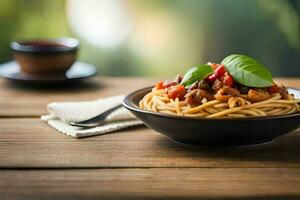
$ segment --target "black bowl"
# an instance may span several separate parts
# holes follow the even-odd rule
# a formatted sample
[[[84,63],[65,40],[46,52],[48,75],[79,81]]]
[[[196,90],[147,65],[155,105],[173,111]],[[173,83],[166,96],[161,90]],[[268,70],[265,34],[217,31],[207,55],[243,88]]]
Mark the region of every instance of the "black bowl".
[[[178,116],[143,110],[139,108],[138,104],[145,94],[152,90],[150,86],[136,91],[126,96],[122,104],[135,115],[138,119],[142,121],[150,128],[158,132],[167,136],[173,140],[183,143],[195,144],[203,146],[231,146],[250,145],[266,143],[270,142],[280,136],[298,128],[300,124],[300,113],[276,116],[262,117],[236,118],[197,118]],[[300,97],[300,90],[294,89],[290,89],[288,90],[298,98]]]

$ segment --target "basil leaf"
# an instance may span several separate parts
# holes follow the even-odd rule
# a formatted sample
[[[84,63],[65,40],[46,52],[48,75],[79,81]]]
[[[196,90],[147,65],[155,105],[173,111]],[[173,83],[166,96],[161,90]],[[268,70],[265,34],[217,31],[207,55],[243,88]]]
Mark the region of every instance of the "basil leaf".
[[[211,66],[204,64],[203,65],[199,65],[192,68],[187,71],[183,77],[181,84],[187,87],[194,83],[195,81],[205,79],[206,77],[214,72],[213,68]]]
[[[222,63],[226,69],[232,76],[235,81],[245,86],[252,87],[268,87],[273,85],[273,81],[271,73],[261,64],[254,59],[244,55],[234,54],[226,57],[222,62]]]

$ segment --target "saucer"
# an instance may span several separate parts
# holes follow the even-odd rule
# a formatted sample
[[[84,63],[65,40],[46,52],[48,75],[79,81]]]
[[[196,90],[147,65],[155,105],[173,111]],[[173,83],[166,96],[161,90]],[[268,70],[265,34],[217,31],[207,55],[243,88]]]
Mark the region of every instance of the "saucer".
[[[32,84],[37,85],[56,84],[60,84],[78,82],[82,80],[90,77],[96,74],[96,69],[94,66],[87,63],[76,61],[72,66],[65,74],[59,75],[31,75],[25,74],[21,72],[19,64],[14,61],[12,61],[0,65],[0,77],[2,77],[6,79],[17,83]]]

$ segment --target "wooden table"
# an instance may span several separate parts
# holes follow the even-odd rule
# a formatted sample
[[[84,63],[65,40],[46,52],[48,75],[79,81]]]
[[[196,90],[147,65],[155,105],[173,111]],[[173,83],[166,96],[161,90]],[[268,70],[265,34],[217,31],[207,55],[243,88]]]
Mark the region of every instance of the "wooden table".
[[[233,199],[237,198],[250,199],[256,197],[262,199],[300,199],[300,131],[296,131],[285,136],[271,145],[247,148],[215,148],[211,149],[180,145],[171,141],[167,138],[143,126],[128,129],[111,134],[81,139],[73,139],[54,130],[39,119],[40,115],[46,114],[46,104],[53,101],[74,101],[89,100],[112,95],[127,93],[135,89],[153,84],[155,80],[140,78],[128,78],[96,77],[88,84],[70,89],[50,90],[32,89],[16,87],[1,79],[0,82],[0,199],[92,199],[96,198],[107,199],[118,198],[129,199],[180,199],[184,198],[193,199]],[[300,79],[280,79],[279,81],[292,87],[300,87]]]

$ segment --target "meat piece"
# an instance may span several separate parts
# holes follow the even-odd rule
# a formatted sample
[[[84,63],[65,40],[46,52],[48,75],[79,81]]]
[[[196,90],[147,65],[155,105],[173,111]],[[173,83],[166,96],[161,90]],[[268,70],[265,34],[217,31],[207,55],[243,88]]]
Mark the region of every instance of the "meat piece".
[[[231,87],[225,86],[218,90],[218,91],[215,96],[216,99],[222,102],[228,102],[228,101],[230,97],[236,97],[240,95],[240,92],[238,90]]]
[[[223,82],[221,80],[217,79],[216,79],[213,84],[212,87],[213,90],[218,91],[225,86]]]
[[[183,76],[180,74],[178,74],[175,79],[175,82],[180,83],[182,82]]]
[[[189,92],[193,90],[198,89],[199,83],[199,81],[194,82],[192,85],[189,86],[188,91]]]
[[[215,99],[213,95],[205,90],[195,89],[191,91],[185,96],[186,98],[186,102],[191,105],[194,106],[201,105],[205,100],[203,99],[206,99],[206,101],[210,101]]]
[[[205,80],[201,80],[198,85],[198,89],[207,90],[205,91],[210,91],[211,90],[210,86]]]
[[[247,97],[246,95],[247,100],[249,100],[251,102],[257,102],[264,101],[270,98],[270,96],[268,92],[261,90],[250,89],[248,92]]]
[[[209,85],[205,80],[200,80],[202,81],[197,81],[192,84],[188,89],[188,91],[191,91],[196,89],[210,91],[211,89]]]
[[[295,99],[293,98],[295,97],[291,94],[289,94],[287,88],[283,86],[279,87],[278,87],[280,95],[282,96],[282,99],[289,100]]]

